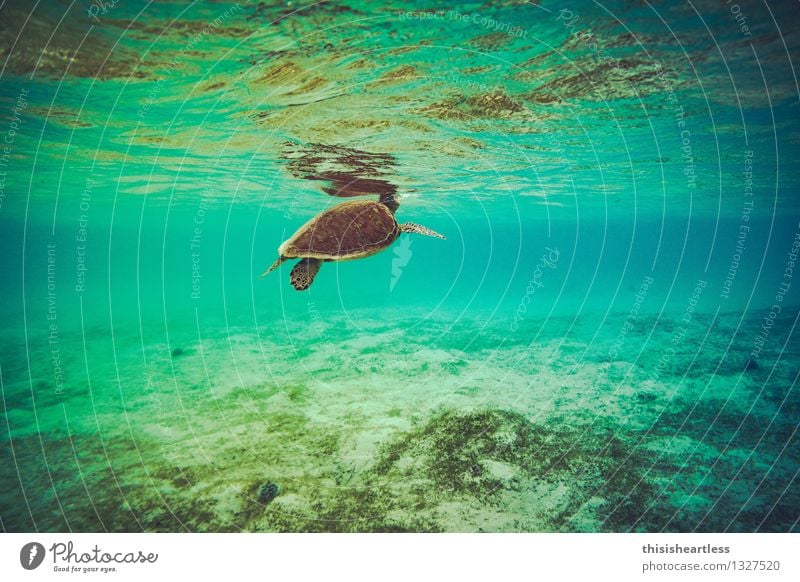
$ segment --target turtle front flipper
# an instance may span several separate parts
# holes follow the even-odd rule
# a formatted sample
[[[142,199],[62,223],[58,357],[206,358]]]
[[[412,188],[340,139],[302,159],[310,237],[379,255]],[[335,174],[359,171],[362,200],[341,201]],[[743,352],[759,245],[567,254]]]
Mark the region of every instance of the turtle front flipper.
[[[287,260],[286,257],[279,257],[274,263],[259,276],[259,278],[263,278],[264,277],[279,266],[283,261]]]
[[[435,237],[441,239],[445,239],[446,237],[428,228],[418,224],[409,222],[400,225],[400,231],[407,233],[412,233]]]
[[[290,274],[290,281],[292,285],[296,290],[301,291],[308,289],[311,285],[321,266],[322,260],[311,258],[305,258],[296,264]]]

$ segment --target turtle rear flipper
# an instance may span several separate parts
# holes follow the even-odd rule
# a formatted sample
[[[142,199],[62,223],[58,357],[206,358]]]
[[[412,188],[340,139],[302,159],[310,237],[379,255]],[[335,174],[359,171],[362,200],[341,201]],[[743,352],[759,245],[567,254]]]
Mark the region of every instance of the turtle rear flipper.
[[[290,281],[292,285],[296,290],[301,291],[308,289],[311,285],[320,268],[322,260],[311,258],[305,258],[296,264],[290,274]]]
[[[283,261],[287,260],[286,257],[281,256],[267,269],[259,276],[259,278],[263,278],[264,277],[279,266]]]
[[[435,237],[441,239],[445,239],[446,237],[428,228],[418,224],[409,222],[400,225],[400,231],[407,233],[412,233]]]

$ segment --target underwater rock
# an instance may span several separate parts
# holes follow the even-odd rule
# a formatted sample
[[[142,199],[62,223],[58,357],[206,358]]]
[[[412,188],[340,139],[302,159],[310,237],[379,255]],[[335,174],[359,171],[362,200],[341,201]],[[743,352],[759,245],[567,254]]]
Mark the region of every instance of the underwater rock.
[[[760,369],[760,366],[756,360],[752,359],[748,359],[746,362],[745,367],[745,371],[749,372],[750,371],[755,371]]]
[[[267,482],[259,486],[257,495],[260,502],[265,505],[271,503],[280,493],[280,489],[279,485],[271,482]]]
[[[172,350],[171,355],[174,358],[179,357],[185,354],[185,350],[181,348],[176,348]]]

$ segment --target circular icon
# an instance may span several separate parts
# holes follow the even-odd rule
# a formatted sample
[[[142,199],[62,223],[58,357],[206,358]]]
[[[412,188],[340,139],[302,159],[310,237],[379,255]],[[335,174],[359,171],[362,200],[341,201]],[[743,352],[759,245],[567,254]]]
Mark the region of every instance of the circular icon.
[[[45,549],[43,545],[37,542],[30,542],[23,546],[20,552],[20,562],[23,568],[27,570],[32,570],[38,567],[43,561],[45,557]]]

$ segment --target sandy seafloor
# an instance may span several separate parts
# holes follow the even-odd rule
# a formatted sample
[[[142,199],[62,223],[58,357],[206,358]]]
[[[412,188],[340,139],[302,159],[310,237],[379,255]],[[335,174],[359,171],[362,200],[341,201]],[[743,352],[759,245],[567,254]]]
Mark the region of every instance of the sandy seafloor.
[[[8,383],[15,371],[5,369],[4,406],[14,438],[0,486],[5,505],[24,498],[25,507],[3,517],[6,530],[152,531],[784,531],[797,529],[798,393],[792,390],[798,347],[788,342],[796,319],[780,319],[757,367],[747,365],[752,329],[766,314],[702,316],[685,327],[677,317],[641,315],[620,341],[629,313],[608,316],[600,327],[596,315],[521,322],[519,334],[508,334],[507,321],[429,317],[397,309],[349,314],[341,320],[288,323],[283,333],[230,329],[173,347],[142,341],[138,329],[115,333],[112,348],[106,330],[85,330],[86,353],[92,355],[91,383],[72,382],[62,395],[41,388],[46,379],[35,377],[35,423],[28,380]],[[658,344],[677,346],[674,353],[651,349]],[[591,344],[575,339],[598,332]],[[45,354],[30,353],[30,361],[47,360]],[[269,495],[268,483],[279,485],[278,495]],[[79,361],[64,367],[80,374]]]

